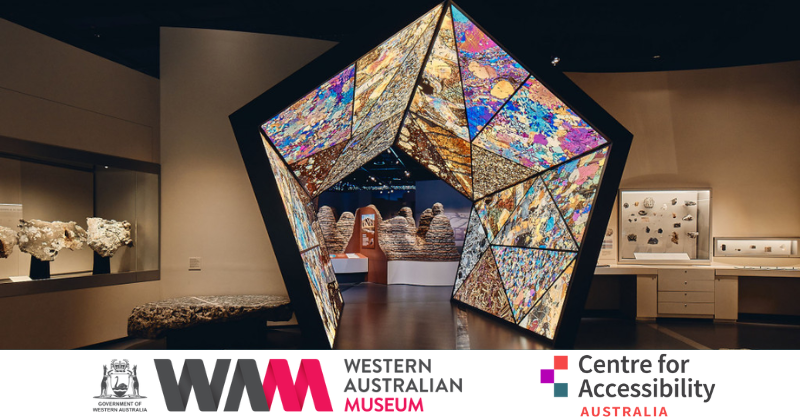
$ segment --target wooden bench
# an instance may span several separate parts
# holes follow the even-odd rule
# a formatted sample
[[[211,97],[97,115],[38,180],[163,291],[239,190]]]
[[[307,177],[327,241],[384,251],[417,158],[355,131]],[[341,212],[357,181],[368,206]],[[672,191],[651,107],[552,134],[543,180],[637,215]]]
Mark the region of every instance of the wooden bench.
[[[292,316],[292,309],[288,297],[267,295],[231,295],[229,296],[192,296],[169,299],[145,304],[134,308],[128,320],[128,335],[132,337],[155,339],[166,338],[167,348],[174,349],[247,349],[268,348],[267,331],[267,321],[288,321]]]

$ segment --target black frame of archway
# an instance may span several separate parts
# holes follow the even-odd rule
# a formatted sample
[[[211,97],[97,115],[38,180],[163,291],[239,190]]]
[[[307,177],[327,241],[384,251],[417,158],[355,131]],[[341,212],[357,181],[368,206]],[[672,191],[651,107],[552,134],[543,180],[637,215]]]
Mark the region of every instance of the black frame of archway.
[[[307,348],[330,348],[306,273],[300,251],[294,243],[294,235],[263,144],[261,126],[264,122],[304,96],[426,12],[442,2],[432,1],[423,3],[398,5],[397,13],[379,17],[359,35],[343,41],[233,113],[229,117],[244,162],[290,298]],[[455,5],[469,17],[480,16],[474,22],[525,68],[575,112],[611,143],[606,166],[585,231],[553,344],[558,348],[569,348],[573,346],[604,236],[632,141],[632,134],[552,64],[548,58],[531,49],[531,39],[517,37],[514,29],[505,27],[502,14],[508,10],[498,10],[479,0],[462,0]],[[543,336],[529,332],[542,340],[549,341]],[[536,14],[535,7],[530,7],[529,13]],[[290,240],[293,246],[284,246]],[[445,4],[456,4],[448,0]]]

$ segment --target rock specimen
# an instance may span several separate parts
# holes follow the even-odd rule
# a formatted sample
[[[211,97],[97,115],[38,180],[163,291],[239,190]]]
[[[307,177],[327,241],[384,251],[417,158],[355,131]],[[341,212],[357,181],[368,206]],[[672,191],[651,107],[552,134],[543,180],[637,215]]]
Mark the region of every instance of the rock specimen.
[[[283,296],[259,295],[236,295],[232,296],[213,296],[183,297],[148,303],[134,308],[128,320],[128,336],[153,339],[161,338],[173,331],[189,328],[197,325],[254,319],[266,321],[285,321],[290,319],[292,315],[291,305],[289,299]]]
[[[429,228],[432,220],[434,216],[432,209],[427,209],[420,215],[420,221],[419,226],[416,233],[418,238],[420,238],[420,240],[424,240],[425,235],[426,235]]]
[[[654,198],[650,197],[646,197],[643,201],[643,206],[646,208],[653,208],[655,204],[655,202]]]
[[[386,255],[388,260],[401,260],[405,257],[415,255],[417,242],[414,232],[414,225],[409,226],[409,222],[404,216],[397,216],[381,224],[379,236],[379,241],[382,249]]]
[[[690,238],[695,239],[699,236],[699,232],[687,232],[687,234]]]
[[[345,248],[349,240],[349,236],[345,237],[339,229],[332,209],[327,206],[322,206],[319,210],[317,216],[322,234],[329,253],[336,254],[344,253]],[[352,223],[349,228],[352,233]]]
[[[672,232],[671,239],[671,241],[675,244],[679,244],[679,238],[677,232]]]
[[[636,242],[637,240],[638,239],[636,234],[632,233],[627,235],[627,238],[629,242]]]
[[[628,203],[624,203],[623,206],[623,207],[627,209],[628,207],[629,209],[629,205]]]
[[[648,244],[655,245],[659,243],[658,238],[652,237],[648,239]]]
[[[0,258],[8,258],[12,254],[14,246],[17,245],[18,240],[16,231],[12,229],[0,226]]]
[[[355,217],[353,213],[349,212],[344,212],[340,217],[337,223],[336,222],[336,227],[343,239],[345,246],[348,244],[353,233],[355,221]]]
[[[679,228],[681,227],[681,223],[674,223],[673,226],[675,228]]]
[[[639,210],[638,213],[639,215],[643,216],[647,215],[647,211],[643,210]]]
[[[691,215],[687,215],[682,218],[683,221],[691,221],[693,220],[693,216]]]
[[[21,220],[18,245],[21,251],[25,252],[42,261],[54,261],[58,253],[61,249],[80,250],[87,239],[87,235],[86,231],[74,222],[46,222],[39,220],[31,220],[29,221]]]
[[[671,201],[671,202],[673,206],[677,204],[678,200],[677,198],[673,198]]]
[[[443,214],[438,214],[433,217],[421,248],[423,259],[430,261],[458,261],[460,257],[455,245],[454,233],[448,217]]]
[[[126,221],[109,220],[101,218],[87,218],[88,236],[88,246],[102,257],[111,257],[116,253],[118,249],[124,246],[133,247],[133,242],[131,235],[131,229],[132,225]]]
[[[697,202],[695,201],[686,201],[685,200],[684,205],[688,207],[692,206],[696,206],[697,204]]]
[[[448,217],[443,212],[443,206],[437,202],[433,207],[424,211],[421,216],[419,228],[417,227],[410,208],[404,208],[400,210],[399,215],[383,223],[379,232],[379,240],[381,247],[389,260],[432,261],[458,261],[460,257],[455,245],[454,233]]]
[[[663,229],[661,228],[659,228],[658,231],[659,234],[662,234],[663,233]]]
[[[646,227],[645,231],[647,232],[645,233],[650,233],[651,230],[650,227]]]

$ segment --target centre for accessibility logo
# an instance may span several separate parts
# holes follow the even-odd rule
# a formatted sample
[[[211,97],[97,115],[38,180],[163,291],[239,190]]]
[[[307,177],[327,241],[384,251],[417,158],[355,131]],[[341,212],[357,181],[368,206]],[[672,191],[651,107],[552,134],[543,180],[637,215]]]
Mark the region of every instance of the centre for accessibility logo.
[[[295,381],[292,377],[287,360],[283,359],[270,359],[263,382],[254,359],[239,359],[236,364],[229,389],[224,411],[237,411],[246,390],[252,411],[269,411],[272,407],[276,390],[279,392],[284,411],[302,411],[307,393],[311,394],[316,411],[333,411],[328,391],[319,361],[315,359],[302,359]],[[180,380],[176,380],[175,372],[170,359],[156,359],[155,364],[168,411],[185,411],[189,401],[189,397],[193,388],[200,411],[218,411],[231,359],[217,359],[210,383],[203,361],[199,359],[186,359],[180,375]]]
[[[553,384],[554,388],[554,397],[568,397],[568,383],[555,383],[555,370],[568,370],[568,356],[554,356],[553,369],[541,369],[541,375],[540,380],[542,384]]]

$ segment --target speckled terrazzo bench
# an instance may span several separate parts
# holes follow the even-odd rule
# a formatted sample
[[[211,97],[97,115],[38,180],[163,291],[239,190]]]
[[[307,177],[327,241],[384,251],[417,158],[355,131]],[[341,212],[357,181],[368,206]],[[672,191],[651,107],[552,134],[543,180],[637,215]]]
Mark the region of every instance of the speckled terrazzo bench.
[[[288,297],[267,295],[232,295],[230,296],[194,296],[177,298],[148,303],[134,308],[128,320],[128,335],[132,337],[152,339],[167,338],[167,348],[202,349],[235,348],[263,348],[267,343],[266,339],[267,333],[266,327],[267,321],[288,321],[293,314]]]

